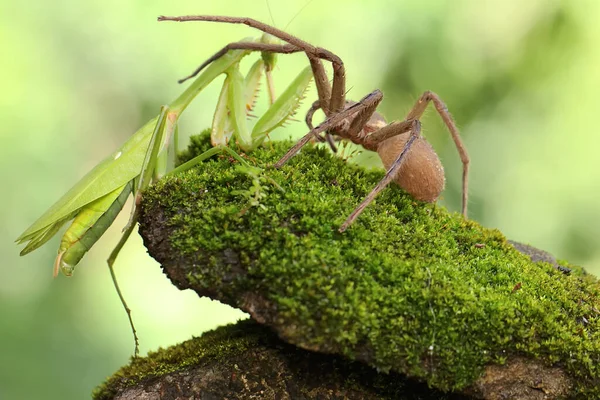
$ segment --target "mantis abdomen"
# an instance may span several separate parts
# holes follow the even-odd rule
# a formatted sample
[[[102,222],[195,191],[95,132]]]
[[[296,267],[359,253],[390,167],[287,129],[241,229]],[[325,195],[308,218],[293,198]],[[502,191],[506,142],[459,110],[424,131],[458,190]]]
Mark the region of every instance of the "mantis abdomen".
[[[133,180],[128,183],[120,187],[83,207],[74,219],[72,223],[62,237],[54,267],[54,277],[58,274],[59,269],[67,276],[71,275],[75,267],[87,252],[104,233],[113,222],[123,207],[129,195],[132,192]]]

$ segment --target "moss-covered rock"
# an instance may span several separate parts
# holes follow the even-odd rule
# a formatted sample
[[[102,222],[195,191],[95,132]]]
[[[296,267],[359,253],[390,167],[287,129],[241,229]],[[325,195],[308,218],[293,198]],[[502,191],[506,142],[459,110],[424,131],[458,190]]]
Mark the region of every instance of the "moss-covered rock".
[[[280,170],[267,169],[261,174],[241,167],[231,156],[216,157],[185,173],[162,180],[145,193],[140,230],[148,248],[177,286],[190,289],[249,312],[257,321],[270,325],[284,340],[302,348],[342,355],[348,359],[363,361],[381,371],[396,371],[421,380],[441,390],[473,390],[481,395],[483,389],[476,389],[494,365],[513,366],[517,360],[528,360],[548,373],[538,373],[538,382],[522,382],[534,391],[590,398],[600,397],[597,363],[600,359],[598,281],[576,269],[569,276],[545,262],[534,262],[514,249],[498,231],[488,229],[434,205],[417,202],[396,187],[386,188],[345,233],[338,233],[338,227],[381,178],[381,172],[368,172],[331,155],[323,149],[307,148]],[[277,160],[291,143],[273,143],[246,156],[249,163],[263,168]],[[207,148],[206,139],[195,139],[188,158]]]
[[[325,400],[329,399],[436,400],[460,400],[464,397],[446,394],[433,390],[429,390],[427,386],[407,379],[397,374],[380,374],[364,364],[302,350],[281,341],[267,328],[250,320],[217,329],[175,346],[151,353],[146,357],[134,359],[96,390],[93,397],[97,400],[160,399],[164,400],[187,399],[314,399]]]

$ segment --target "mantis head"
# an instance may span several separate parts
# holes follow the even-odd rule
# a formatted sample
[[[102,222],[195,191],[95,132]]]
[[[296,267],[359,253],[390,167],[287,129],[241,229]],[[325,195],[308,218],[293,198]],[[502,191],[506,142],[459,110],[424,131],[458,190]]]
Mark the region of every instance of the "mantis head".
[[[273,70],[277,61],[277,54],[272,52],[262,52],[261,57],[265,64],[265,69],[268,73]],[[269,34],[265,33],[261,36],[260,41],[261,43],[270,44],[279,44],[280,42],[278,39]]]

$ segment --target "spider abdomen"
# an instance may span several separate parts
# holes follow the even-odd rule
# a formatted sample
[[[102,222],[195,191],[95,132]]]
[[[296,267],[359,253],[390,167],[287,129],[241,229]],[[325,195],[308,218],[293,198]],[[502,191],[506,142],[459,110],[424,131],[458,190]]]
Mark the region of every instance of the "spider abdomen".
[[[421,201],[432,202],[436,201],[444,188],[445,180],[443,167],[437,155],[432,147],[423,137],[419,137],[415,141],[406,155],[401,167],[394,178],[394,182],[410,194],[416,199]],[[377,151],[387,171],[401,153],[406,143],[410,136],[410,133],[404,133],[390,138],[380,143],[377,149]]]

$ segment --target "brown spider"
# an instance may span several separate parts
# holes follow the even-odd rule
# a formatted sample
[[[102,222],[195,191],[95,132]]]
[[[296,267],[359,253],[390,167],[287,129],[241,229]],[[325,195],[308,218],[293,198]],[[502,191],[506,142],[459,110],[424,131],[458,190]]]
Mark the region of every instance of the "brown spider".
[[[295,155],[306,144],[313,138],[323,141],[320,133],[325,133],[327,140],[335,151],[335,146],[331,135],[335,135],[378,153],[387,171],[384,177],[338,229],[344,232],[382,190],[393,180],[417,200],[433,202],[438,198],[444,187],[445,180],[443,168],[435,151],[421,135],[420,118],[431,101],[448,129],[457,148],[463,165],[462,188],[462,214],[466,217],[467,209],[469,157],[460,137],[458,130],[445,104],[435,93],[427,91],[421,96],[403,121],[397,121],[387,124],[385,120],[376,110],[383,97],[381,90],[375,90],[357,102],[345,101],[345,70],[342,60],[332,52],[315,46],[271,26],[249,18],[220,16],[205,16],[158,17],[158,21],[208,21],[247,25],[278,38],[287,44],[273,44],[242,42],[230,43],[202,64],[190,77],[194,76],[206,66],[231,50],[247,50],[289,54],[303,51],[308,57],[315,80],[319,99],[312,105],[305,118],[310,131],[273,166],[279,168]],[[312,127],[312,116],[319,108],[325,113],[326,120],[316,127]],[[333,83],[331,86],[321,60],[331,61],[333,68]]]

